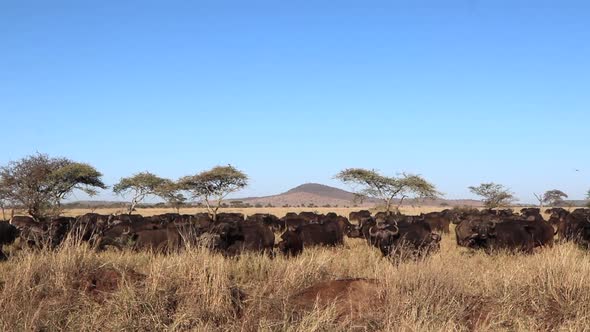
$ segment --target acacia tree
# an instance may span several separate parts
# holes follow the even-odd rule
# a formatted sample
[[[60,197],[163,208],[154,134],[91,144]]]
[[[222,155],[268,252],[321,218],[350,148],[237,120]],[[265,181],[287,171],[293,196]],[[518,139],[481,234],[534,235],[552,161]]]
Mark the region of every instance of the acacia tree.
[[[244,188],[248,185],[248,178],[246,174],[232,166],[217,166],[211,169],[192,176],[185,176],[179,180],[179,184],[182,189],[190,192],[194,198],[204,202],[208,212],[212,219],[216,220],[218,211],[221,206],[224,199],[230,194],[238,191]]]
[[[490,183],[483,183],[476,187],[472,186],[468,187],[471,192],[483,198],[483,202],[486,208],[496,208],[509,205],[516,200],[516,199],[509,189],[500,184]]]
[[[126,178],[121,178],[119,182],[113,186],[113,192],[124,197],[130,195],[131,199],[128,209],[128,214],[131,214],[135,210],[136,206],[149,196],[161,196],[166,187],[170,185],[171,181],[167,179],[159,177],[149,172],[141,172]]]
[[[440,195],[435,186],[420,176],[416,175],[402,173],[399,177],[388,177],[380,174],[376,171],[359,168],[350,168],[341,171],[334,177],[347,184],[361,187],[355,191],[355,195],[360,198],[365,198],[367,197],[379,199],[384,202],[387,214],[390,214],[392,205],[395,199],[399,199],[396,210],[401,206],[405,198],[411,197],[422,198],[434,198]]]
[[[66,158],[52,158],[44,154],[37,154],[29,156],[17,161],[12,161],[6,166],[0,168],[0,186],[4,192],[5,200],[23,206],[32,217],[37,220],[51,212],[59,215],[62,200],[66,199],[74,190],[80,190],[92,196],[96,194],[96,188],[104,189],[108,188],[101,180],[102,174],[89,164],[75,162]]]
[[[547,191],[542,195],[536,194],[533,194],[539,202],[540,209],[545,205],[552,206],[561,206],[564,202],[563,198],[568,198],[568,195],[560,190],[555,189]]]
[[[166,180],[160,187],[157,194],[159,196],[166,201],[168,205],[169,205],[175,209],[177,213],[180,213],[180,208],[186,204],[186,196],[182,193],[182,189],[178,182],[174,182],[170,180]]]
[[[590,194],[590,190],[588,190],[586,198],[590,200]],[[589,208],[590,206],[590,201],[589,201],[587,205]]]
[[[6,217],[5,210],[8,206],[9,205],[9,201],[8,196],[6,190],[2,185],[0,182],[0,208],[2,212],[2,220],[6,220]]]

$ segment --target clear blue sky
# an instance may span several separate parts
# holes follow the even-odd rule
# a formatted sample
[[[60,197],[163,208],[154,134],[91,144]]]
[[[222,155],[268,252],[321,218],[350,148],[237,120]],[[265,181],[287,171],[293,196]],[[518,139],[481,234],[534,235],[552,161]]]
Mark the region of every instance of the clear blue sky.
[[[507,185],[525,202],[533,200],[532,193],[560,187],[574,198],[582,198],[590,185],[589,127],[590,123],[590,6],[581,1],[288,1],[49,1],[5,0],[0,3],[0,110],[3,122],[1,164],[38,151],[91,163],[104,173],[109,185],[123,176],[145,170],[173,178],[230,163],[250,174],[252,184],[241,195],[275,194],[307,181],[342,186],[331,177],[345,167],[372,167],[391,175],[403,171],[422,174],[450,198],[471,197],[466,187],[489,180]]]

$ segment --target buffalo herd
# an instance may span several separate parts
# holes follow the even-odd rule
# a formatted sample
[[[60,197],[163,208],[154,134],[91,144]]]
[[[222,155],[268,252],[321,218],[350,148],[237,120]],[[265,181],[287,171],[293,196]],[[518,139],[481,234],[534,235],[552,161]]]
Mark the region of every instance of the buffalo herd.
[[[213,218],[205,213],[186,215],[172,213],[146,217],[138,215],[103,215],[91,213],[76,217],[61,217],[38,220],[24,216],[14,216],[10,221],[0,221],[0,260],[6,259],[1,246],[13,244],[18,238],[18,247],[47,248],[54,249],[64,244],[66,239],[72,239],[76,243],[84,242],[100,251],[108,248],[140,250],[168,253],[191,247],[205,247],[228,256],[234,256],[244,252],[257,252],[274,257],[276,248],[283,255],[296,256],[311,246],[343,246],[345,237],[365,239],[366,243],[378,249],[384,256],[417,258],[423,257],[439,250],[441,237],[450,233],[450,224],[455,224],[454,228],[457,245],[490,253],[497,250],[530,253],[537,247],[553,246],[555,234],[560,241],[570,241],[590,250],[590,209],[577,209],[571,212],[562,208],[552,208],[545,211],[550,217],[545,221],[539,208],[524,208],[517,214],[511,210],[473,209],[460,209],[456,208],[414,216],[381,212],[373,215],[370,211],[351,212],[348,218],[333,213],[321,214],[311,212],[287,213],[282,219],[270,214],[254,214],[246,217],[239,213],[221,213]],[[275,234],[279,236],[275,244]]]

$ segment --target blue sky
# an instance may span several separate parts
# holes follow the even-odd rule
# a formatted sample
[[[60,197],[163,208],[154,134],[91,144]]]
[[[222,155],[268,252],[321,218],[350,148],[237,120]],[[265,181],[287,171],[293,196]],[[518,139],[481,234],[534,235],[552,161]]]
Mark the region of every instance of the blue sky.
[[[119,178],[145,169],[173,179],[218,165],[233,164],[250,175],[252,184],[241,195],[269,195],[308,181],[344,187],[331,177],[345,167],[375,168],[392,175],[402,171],[422,174],[450,198],[472,197],[466,187],[490,180],[508,186],[524,201],[533,201],[532,193],[554,188],[562,189],[573,198],[582,198],[590,185],[590,161],[588,131],[590,120],[590,6],[580,1],[443,1],[357,1],[47,1],[7,0],[0,2],[0,112],[3,119],[1,165],[37,151],[91,163],[104,173],[106,182],[113,185]],[[112,197],[107,191],[100,198]]]

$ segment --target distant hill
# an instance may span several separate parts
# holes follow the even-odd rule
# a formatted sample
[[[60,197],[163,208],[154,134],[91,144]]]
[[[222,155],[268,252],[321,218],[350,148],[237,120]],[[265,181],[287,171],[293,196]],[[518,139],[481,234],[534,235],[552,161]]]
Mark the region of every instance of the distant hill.
[[[353,201],[355,196],[353,193],[337,188],[315,183],[307,183],[291,189],[283,193],[271,196],[257,197],[250,197],[237,200],[253,205],[258,204],[266,205],[271,204],[274,206],[283,206],[287,205],[292,206],[308,205],[312,204],[316,206],[323,206],[327,205],[336,206],[350,206],[354,205]],[[371,206],[375,203],[365,203],[361,205]]]
[[[324,197],[329,198],[352,201],[355,196],[353,193],[337,188],[315,183],[307,183],[291,189],[284,193],[279,195],[287,195],[301,193],[306,193],[320,196]]]
[[[232,199],[225,202],[239,201],[253,205],[261,204],[265,206],[270,204],[276,207],[287,206],[308,206],[312,204],[319,207],[329,205],[343,207],[348,206],[373,207],[382,201],[374,199],[366,199],[362,202],[354,202],[355,194],[345,190],[317,183],[306,183],[291,189],[283,193],[275,195],[260,197],[251,197]],[[468,206],[477,207],[481,206],[481,202],[477,200],[464,199],[458,200],[434,199],[436,200],[422,200],[418,201],[409,199],[404,201],[403,205],[408,206],[412,205],[433,206]],[[72,208],[124,207],[128,204],[120,201],[96,201],[88,200],[86,201],[77,201],[64,204],[65,207]],[[145,206],[155,205],[155,203],[144,203]],[[582,206],[583,201],[575,201],[581,204],[576,206]]]
[[[257,204],[279,206],[289,205],[294,206],[307,205],[312,204],[316,206],[323,206],[327,205],[334,206],[351,206],[355,205],[367,207],[372,207],[381,202],[379,200],[371,199],[367,199],[362,202],[353,202],[355,197],[354,193],[334,187],[316,183],[307,183],[291,189],[283,193],[276,195],[261,197],[250,197],[236,200],[253,205]],[[443,205],[454,206],[480,206],[482,202],[475,200],[451,200],[437,199],[435,200],[420,201],[410,200],[404,201],[404,205],[422,205],[439,206]]]

